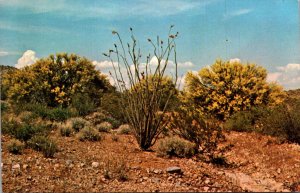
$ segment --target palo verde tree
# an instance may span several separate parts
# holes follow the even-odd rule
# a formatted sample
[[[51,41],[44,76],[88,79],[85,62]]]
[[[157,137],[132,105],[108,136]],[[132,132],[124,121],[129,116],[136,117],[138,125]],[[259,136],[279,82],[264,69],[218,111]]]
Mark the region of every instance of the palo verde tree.
[[[123,112],[127,120],[134,130],[135,136],[139,145],[142,150],[146,150],[153,146],[166,124],[163,118],[169,103],[170,98],[176,93],[175,89],[170,88],[169,92],[162,88],[162,85],[165,79],[166,70],[169,63],[169,60],[172,55],[175,63],[175,73],[172,79],[173,84],[176,85],[177,77],[177,70],[176,47],[175,39],[177,38],[178,32],[175,34],[171,34],[173,26],[171,26],[169,32],[167,41],[163,41],[157,36],[155,41],[148,39],[148,41],[153,47],[153,54],[157,61],[157,65],[150,64],[151,54],[147,55],[145,63],[141,62],[142,56],[141,51],[133,34],[132,28],[130,27],[132,44],[127,43],[126,48],[118,32],[114,31],[112,33],[118,37],[119,44],[114,44],[114,48],[107,53],[104,53],[110,60],[114,68],[112,75],[116,84],[117,89],[122,93],[122,98],[121,102],[123,107]],[[164,96],[167,92],[169,96]]]
[[[87,59],[83,57],[80,57],[74,54],[61,53],[63,54],[51,55],[49,57],[38,60],[36,63],[21,69],[14,72],[13,76],[9,77],[7,82],[10,84],[8,95],[10,99],[17,103],[40,103],[51,107],[55,107],[59,106],[66,107],[70,105],[74,96],[81,93],[88,96],[88,100],[93,100],[95,103],[100,102],[100,98],[104,90],[107,90],[110,85],[106,77],[96,70],[94,65]]]
[[[267,75],[267,71],[263,67],[252,64],[243,64],[239,62],[224,62],[219,59],[216,63],[208,67],[203,68],[196,74],[189,72],[186,76],[186,80],[184,90],[185,96],[185,100],[192,101],[196,109],[203,113],[214,115],[220,120],[224,120],[237,111],[247,110],[255,106],[263,104],[268,105],[277,104],[282,102],[284,98],[284,94],[281,87],[274,83],[269,83],[266,81]]]

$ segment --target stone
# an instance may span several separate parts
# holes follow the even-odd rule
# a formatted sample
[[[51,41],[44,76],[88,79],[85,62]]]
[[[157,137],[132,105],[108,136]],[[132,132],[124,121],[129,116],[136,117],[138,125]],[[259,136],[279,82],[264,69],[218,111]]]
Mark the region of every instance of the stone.
[[[29,166],[26,164],[24,164],[23,167],[23,169],[27,169]]]
[[[210,179],[207,178],[204,182],[205,184],[209,184],[210,183]]]
[[[279,183],[272,179],[268,179],[260,180],[260,183],[258,184],[256,179],[252,179],[250,176],[240,172],[235,173],[229,173],[231,172],[225,173],[225,175],[230,178],[233,183],[234,184],[241,187],[243,190],[253,192],[275,191],[278,192],[283,190],[283,184],[281,183]]]
[[[20,170],[20,164],[16,164],[12,166],[12,169],[15,170]]]
[[[150,178],[146,177],[143,177],[143,180],[148,180]]]
[[[154,183],[159,183],[160,181],[160,179],[158,178],[155,178],[151,179],[151,182]]]
[[[277,170],[278,175],[279,174],[281,173],[281,169],[279,167]]]
[[[163,171],[159,169],[155,169],[154,168],[153,173],[157,174],[161,174],[162,172]]]
[[[209,187],[205,187],[203,188],[206,193],[209,189]]]
[[[172,166],[174,167],[168,167],[166,171],[167,171],[167,172],[172,174],[173,173],[182,173],[181,168],[176,166]]]
[[[72,161],[70,160],[66,160],[66,162],[65,162],[68,167],[71,163],[72,165]]]
[[[92,166],[93,168],[97,168],[99,166],[99,162],[92,162]]]

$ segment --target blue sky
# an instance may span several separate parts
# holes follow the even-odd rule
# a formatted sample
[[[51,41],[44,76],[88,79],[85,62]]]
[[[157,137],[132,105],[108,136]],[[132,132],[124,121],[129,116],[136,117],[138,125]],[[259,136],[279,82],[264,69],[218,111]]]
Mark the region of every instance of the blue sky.
[[[100,70],[105,71],[105,58],[100,55],[110,48],[116,40],[110,31],[117,30],[125,40],[129,40],[129,26],[133,28],[145,55],[151,50],[146,38],[155,38],[157,34],[164,38],[167,34],[170,24],[175,24],[175,30],[180,32],[177,42],[178,62],[193,64],[184,66],[179,70],[182,74],[189,70],[197,70],[213,63],[217,59],[229,60],[237,57],[243,62],[252,62],[264,66],[269,72],[269,79],[280,82],[286,89],[300,88],[300,21],[298,0],[158,0],[154,1],[144,0],[114,0],[110,1],[98,0],[0,0],[0,64],[15,66],[18,62],[29,64],[39,58],[45,57],[53,53],[63,52],[76,53],[90,59],[99,65]],[[32,52],[24,54],[27,50],[32,50]]]

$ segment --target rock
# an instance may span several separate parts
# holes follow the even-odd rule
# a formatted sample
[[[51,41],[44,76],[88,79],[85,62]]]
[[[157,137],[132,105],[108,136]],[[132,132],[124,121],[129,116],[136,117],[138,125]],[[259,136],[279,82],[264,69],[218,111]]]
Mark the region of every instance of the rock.
[[[146,177],[143,177],[143,180],[148,180],[150,178]]]
[[[66,162],[65,162],[68,167],[71,163],[72,165],[72,161],[70,160],[66,160]]]
[[[279,174],[281,173],[281,169],[279,167],[277,170],[278,175]]]
[[[12,166],[12,169],[15,170],[20,170],[20,164],[16,164]]]
[[[93,168],[97,168],[99,166],[99,162],[92,162],[92,166]]]
[[[167,168],[167,170],[165,170],[169,173],[182,173],[181,168],[179,167],[174,166],[172,167]]]
[[[259,179],[252,179],[250,176],[240,172],[235,173],[231,173],[229,172],[224,174],[231,179],[232,183],[236,185],[241,187],[243,190],[253,192],[275,191],[277,192],[283,190],[283,184],[281,183],[277,183],[275,180],[271,179],[257,180]],[[260,181],[260,183],[259,184],[255,181]]]
[[[157,174],[161,174],[162,172],[163,171],[159,169],[155,169],[154,168],[153,173]]]
[[[26,164],[24,164],[23,167],[23,169],[27,169],[29,166]]]
[[[54,167],[57,168],[59,167],[59,164],[55,164]]]
[[[132,166],[131,169],[136,170],[140,170],[142,168],[139,166]]]
[[[203,188],[206,193],[209,189],[209,187],[205,187]]]
[[[158,178],[155,178],[151,179],[151,182],[155,183],[159,183],[160,181],[160,179]]]
[[[210,179],[207,178],[204,182],[205,184],[209,184],[210,183]]]
[[[1,168],[3,168],[3,163],[1,163]]]

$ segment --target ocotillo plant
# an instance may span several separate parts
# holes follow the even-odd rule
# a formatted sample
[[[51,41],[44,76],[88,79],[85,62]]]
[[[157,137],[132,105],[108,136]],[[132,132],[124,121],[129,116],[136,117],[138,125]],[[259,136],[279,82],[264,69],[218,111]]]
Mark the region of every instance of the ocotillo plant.
[[[175,72],[172,77],[175,86],[177,81],[177,69],[176,46],[175,40],[179,33],[171,34],[173,25],[171,25],[166,43],[164,43],[158,35],[155,41],[148,39],[148,41],[153,47],[153,55],[157,61],[157,64],[150,63],[151,57],[150,53],[146,58],[146,63],[141,62],[142,57],[141,50],[138,46],[132,28],[130,28],[131,34],[131,43],[127,43],[127,47],[126,49],[121,37],[118,32],[114,31],[111,33],[117,36],[118,40],[118,44],[114,44],[114,48],[103,54],[105,56],[109,58],[114,70],[111,74],[114,79],[115,85],[122,94],[121,104],[123,107],[123,113],[129,123],[132,127],[136,138],[139,145],[142,150],[146,150],[153,146],[166,124],[164,117],[170,99],[175,93],[175,89],[170,90],[167,100],[164,100],[163,109],[160,110],[162,99],[166,91],[162,87],[163,78],[170,63],[169,59],[173,56]]]

